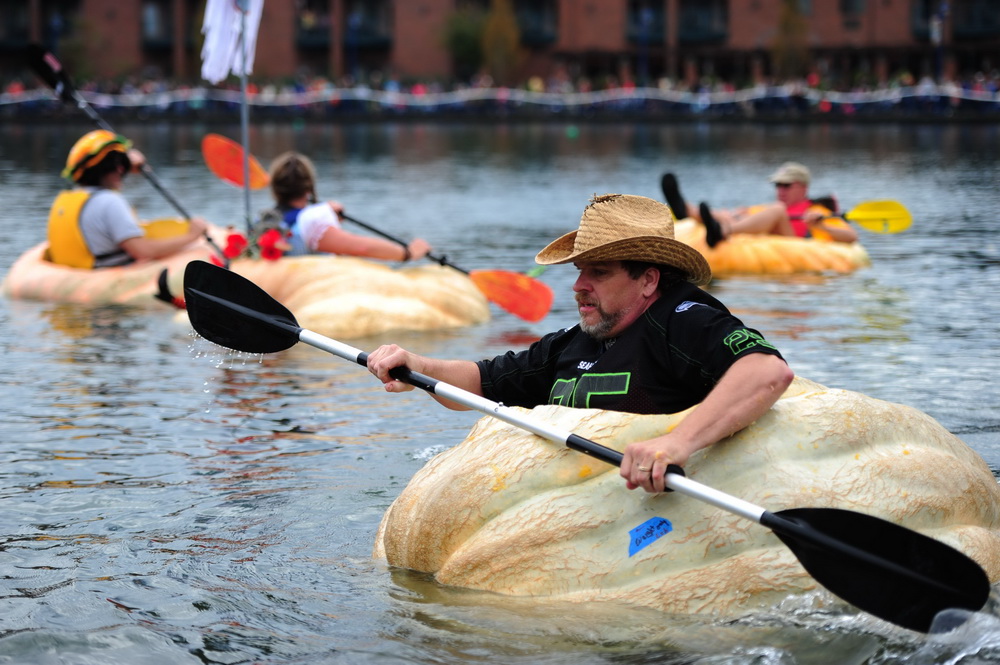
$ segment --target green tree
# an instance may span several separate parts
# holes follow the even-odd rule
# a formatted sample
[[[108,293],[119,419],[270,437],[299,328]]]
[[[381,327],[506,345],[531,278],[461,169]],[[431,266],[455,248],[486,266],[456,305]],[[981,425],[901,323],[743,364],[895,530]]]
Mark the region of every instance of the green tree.
[[[780,79],[786,79],[804,76],[807,72],[809,61],[808,34],[808,24],[800,9],[800,0],[782,0],[776,36],[772,48],[772,55],[774,74]]]
[[[488,71],[496,83],[509,86],[514,84],[514,77],[523,57],[520,45],[520,33],[511,0],[491,0],[491,6],[485,22],[482,43],[484,61]]]
[[[479,70],[483,63],[483,38],[487,14],[480,9],[469,5],[450,14],[445,24],[443,38],[444,47],[451,57],[454,73],[457,78],[465,80],[469,79]]]

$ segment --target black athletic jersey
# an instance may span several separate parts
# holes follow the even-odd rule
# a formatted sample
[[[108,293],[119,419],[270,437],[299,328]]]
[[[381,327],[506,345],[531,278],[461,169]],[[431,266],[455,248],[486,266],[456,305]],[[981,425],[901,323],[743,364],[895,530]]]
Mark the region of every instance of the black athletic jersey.
[[[599,341],[583,332],[579,325],[547,335],[522,352],[510,352],[492,359],[478,362],[485,397],[509,406],[530,407],[549,402],[579,408],[592,408],[641,414],[678,412],[701,402],[736,359],[752,353],[781,354],[755,330],[748,328],[718,300],[690,283],[684,282],[673,286],[615,340]]]

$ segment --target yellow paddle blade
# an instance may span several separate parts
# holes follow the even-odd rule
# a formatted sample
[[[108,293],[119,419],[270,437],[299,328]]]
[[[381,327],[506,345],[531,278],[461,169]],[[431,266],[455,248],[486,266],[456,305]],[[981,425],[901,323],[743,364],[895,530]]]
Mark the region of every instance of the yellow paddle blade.
[[[189,224],[187,220],[171,218],[163,218],[140,223],[140,227],[144,230],[144,237],[152,239],[160,239],[177,237],[183,235],[188,232]]]
[[[469,272],[469,277],[486,298],[512,314],[527,321],[536,322],[545,317],[550,310],[554,298],[552,290],[545,284],[525,274],[499,270],[474,270]]]
[[[202,140],[202,154],[208,168],[218,177],[228,183],[238,187],[243,187],[244,181],[244,151],[242,146],[238,143],[221,135],[209,133]],[[250,189],[257,190],[269,185],[269,176],[254,156],[249,155],[249,167]]]
[[[870,231],[878,233],[893,234],[901,232],[909,228],[912,223],[912,216],[906,207],[897,201],[888,200],[863,202],[841,216],[845,219]]]

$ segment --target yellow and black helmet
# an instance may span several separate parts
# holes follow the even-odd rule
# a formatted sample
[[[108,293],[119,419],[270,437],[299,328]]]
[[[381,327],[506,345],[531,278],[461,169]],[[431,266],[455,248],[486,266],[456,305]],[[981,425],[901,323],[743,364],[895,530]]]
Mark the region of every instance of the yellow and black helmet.
[[[69,153],[65,168],[62,172],[62,177],[78,182],[86,170],[100,163],[112,152],[120,152],[127,157],[127,152],[132,146],[131,142],[122,136],[107,130],[102,129],[89,132],[82,137],[74,144]]]

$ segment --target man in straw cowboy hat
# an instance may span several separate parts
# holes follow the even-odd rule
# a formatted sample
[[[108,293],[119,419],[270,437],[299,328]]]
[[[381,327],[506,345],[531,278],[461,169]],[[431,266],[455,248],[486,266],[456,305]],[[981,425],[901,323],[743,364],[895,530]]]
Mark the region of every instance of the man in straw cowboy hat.
[[[554,240],[535,257],[540,265],[573,263],[579,272],[574,288],[580,319],[579,325],[546,335],[523,351],[477,362],[434,359],[416,355],[394,345],[381,346],[368,356],[368,369],[383,382],[388,393],[408,391],[413,386],[390,378],[389,370],[401,365],[510,406],[531,407],[545,403],[637,413],[674,413],[698,404],[676,428],[661,436],[627,446],[620,471],[630,489],[641,487],[649,492],[662,492],[667,464],[684,465],[691,454],[742,429],[766,412],[789,385],[794,375],[774,346],[731,314],[722,303],[698,287],[711,281],[711,269],[698,251],[674,239],[674,220],[668,206],[641,196],[611,194],[594,197],[583,213],[579,229]],[[437,397],[448,408],[465,408]]]

